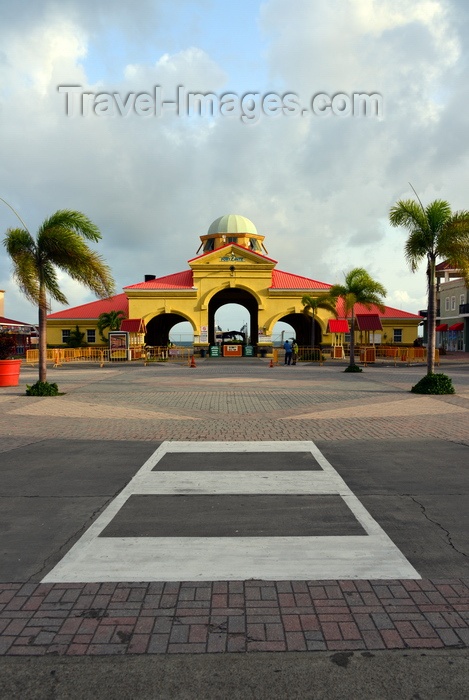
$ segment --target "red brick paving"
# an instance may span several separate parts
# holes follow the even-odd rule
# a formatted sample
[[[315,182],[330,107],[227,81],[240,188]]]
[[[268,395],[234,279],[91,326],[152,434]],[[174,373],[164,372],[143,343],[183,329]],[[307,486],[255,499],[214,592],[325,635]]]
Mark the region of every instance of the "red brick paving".
[[[404,649],[461,648],[469,646],[469,580],[426,580],[412,581],[278,581],[153,583],[81,584],[0,584],[0,655],[73,655],[217,653],[227,652]]]

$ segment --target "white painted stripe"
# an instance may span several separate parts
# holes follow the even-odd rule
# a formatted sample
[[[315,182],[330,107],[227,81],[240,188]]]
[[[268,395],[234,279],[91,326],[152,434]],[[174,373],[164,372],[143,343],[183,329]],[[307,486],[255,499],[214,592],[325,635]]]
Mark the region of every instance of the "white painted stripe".
[[[180,471],[176,472],[153,472],[135,480],[134,485],[138,490],[138,494],[172,494],[176,495],[225,494],[312,494],[331,494],[340,495],[339,485],[336,480],[328,474],[312,471],[290,472],[280,471],[233,472],[227,471],[208,471],[196,472]],[[349,495],[349,490],[345,488],[344,493]]]
[[[250,578],[268,579],[387,578],[421,578],[416,571],[365,508],[313,442],[309,441],[223,442],[176,442],[163,442],[122,491],[90,527],[59,563],[42,581],[47,582],[179,580],[240,580]],[[314,537],[218,538],[101,538],[100,534],[114,518],[127,499],[134,494],[197,494],[225,493],[250,494],[328,494],[341,496],[366,532],[368,536]],[[272,452],[310,452],[324,471],[243,471],[165,472],[151,471],[166,453],[242,452],[249,453]]]
[[[240,580],[252,578],[266,580],[327,579],[419,578],[418,574],[395,546],[384,546],[379,539],[363,536],[324,537],[219,538],[100,538],[94,541],[92,547],[81,548],[79,552],[69,553],[42,582],[123,581]]]

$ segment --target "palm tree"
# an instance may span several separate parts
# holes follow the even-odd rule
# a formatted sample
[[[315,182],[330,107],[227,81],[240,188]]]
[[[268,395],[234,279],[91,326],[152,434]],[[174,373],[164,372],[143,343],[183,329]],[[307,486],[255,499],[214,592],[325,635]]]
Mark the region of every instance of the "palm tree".
[[[337,317],[337,313],[336,308],[337,298],[330,295],[319,297],[313,297],[307,294],[302,297],[301,302],[304,306],[303,312],[307,315],[311,312],[312,327],[311,334],[311,345],[314,350],[315,343],[315,317],[319,309],[323,309],[328,311]]]
[[[467,284],[469,284],[469,211],[459,211],[452,214],[449,203],[443,200],[434,200],[425,208],[420,201],[410,200],[400,200],[391,208],[389,218],[392,226],[402,226],[408,230],[409,236],[405,245],[405,256],[413,273],[422,261],[426,259],[427,287],[428,295],[427,318],[428,337],[427,352],[427,374],[434,374],[435,358],[436,289],[435,274],[436,262],[438,258],[444,259],[465,278]]]
[[[104,330],[109,328],[109,331],[117,331],[120,329],[122,321],[125,317],[125,312],[121,310],[117,311],[113,310],[109,312],[104,312],[99,316],[97,324],[98,329],[103,343],[107,343],[107,339],[104,335]]]
[[[382,298],[386,296],[386,289],[378,282],[373,279],[364,268],[355,268],[345,274],[345,283],[342,285],[337,284],[332,286],[329,292],[331,296],[342,298],[344,301],[346,317],[351,313],[350,344],[350,367],[355,365],[354,353],[355,349],[354,327],[355,319],[355,304],[361,304],[368,309],[375,305],[381,312],[385,309]]]
[[[114,290],[114,282],[109,268],[98,254],[89,248],[84,240],[97,241],[101,239],[101,234],[97,226],[81,212],[67,210],[59,210],[43,222],[34,239],[26,228],[8,229],[3,242],[13,262],[13,271],[20,288],[28,299],[38,306],[39,314],[39,381],[46,382],[46,352],[47,294],[61,304],[68,304],[67,299],[59,287],[56,268],[66,272],[71,278],[80,282],[94,292],[98,297],[105,298],[111,296]]]

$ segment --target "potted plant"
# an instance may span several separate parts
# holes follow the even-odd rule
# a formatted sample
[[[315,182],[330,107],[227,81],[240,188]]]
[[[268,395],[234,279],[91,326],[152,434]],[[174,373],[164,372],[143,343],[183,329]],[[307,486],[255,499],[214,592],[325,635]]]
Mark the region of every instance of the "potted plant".
[[[15,337],[12,335],[5,332],[0,333],[0,387],[14,386],[18,386],[21,361],[20,359],[13,359],[15,354],[16,346]]]

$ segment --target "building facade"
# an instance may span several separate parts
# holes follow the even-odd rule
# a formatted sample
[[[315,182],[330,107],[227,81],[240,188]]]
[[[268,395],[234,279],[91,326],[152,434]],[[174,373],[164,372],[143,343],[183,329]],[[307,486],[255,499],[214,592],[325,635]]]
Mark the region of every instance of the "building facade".
[[[437,347],[441,347],[450,352],[465,352],[469,347],[469,293],[463,278],[451,276],[452,271],[443,263],[439,268],[440,274],[437,295],[437,314],[436,337]]]
[[[250,318],[249,329],[250,343],[259,348],[272,348],[272,332],[276,323],[282,321],[291,325],[299,345],[310,345],[313,319],[303,312],[302,297],[306,294],[315,297],[327,295],[332,285],[278,269],[276,260],[269,256],[264,244],[265,239],[250,220],[240,215],[226,215],[215,220],[204,235],[200,236],[200,245],[196,256],[188,260],[188,269],[161,277],[147,273],[143,280],[124,288],[123,293],[106,300],[93,302],[48,315],[48,343],[52,345],[65,344],[72,330],[78,325],[89,345],[102,343],[96,325],[100,314],[122,310],[127,318],[143,322],[146,328],[145,343],[150,346],[163,346],[168,344],[171,328],[182,321],[188,321],[193,329],[195,347],[205,348],[216,343],[215,313],[226,304],[239,304],[247,310]],[[380,316],[380,332],[374,332],[373,342],[411,344],[417,337],[421,316],[388,307],[382,313],[375,307],[368,309],[357,304],[356,314]],[[316,344],[334,344],[335,336],[330,330],[329,322],[333,317],[326,310],[319,310],[314,319]],[[346,318],[340,299],[337,308],[339,318]],[[363,334],[358,327],[356,336],[358,343]]]

